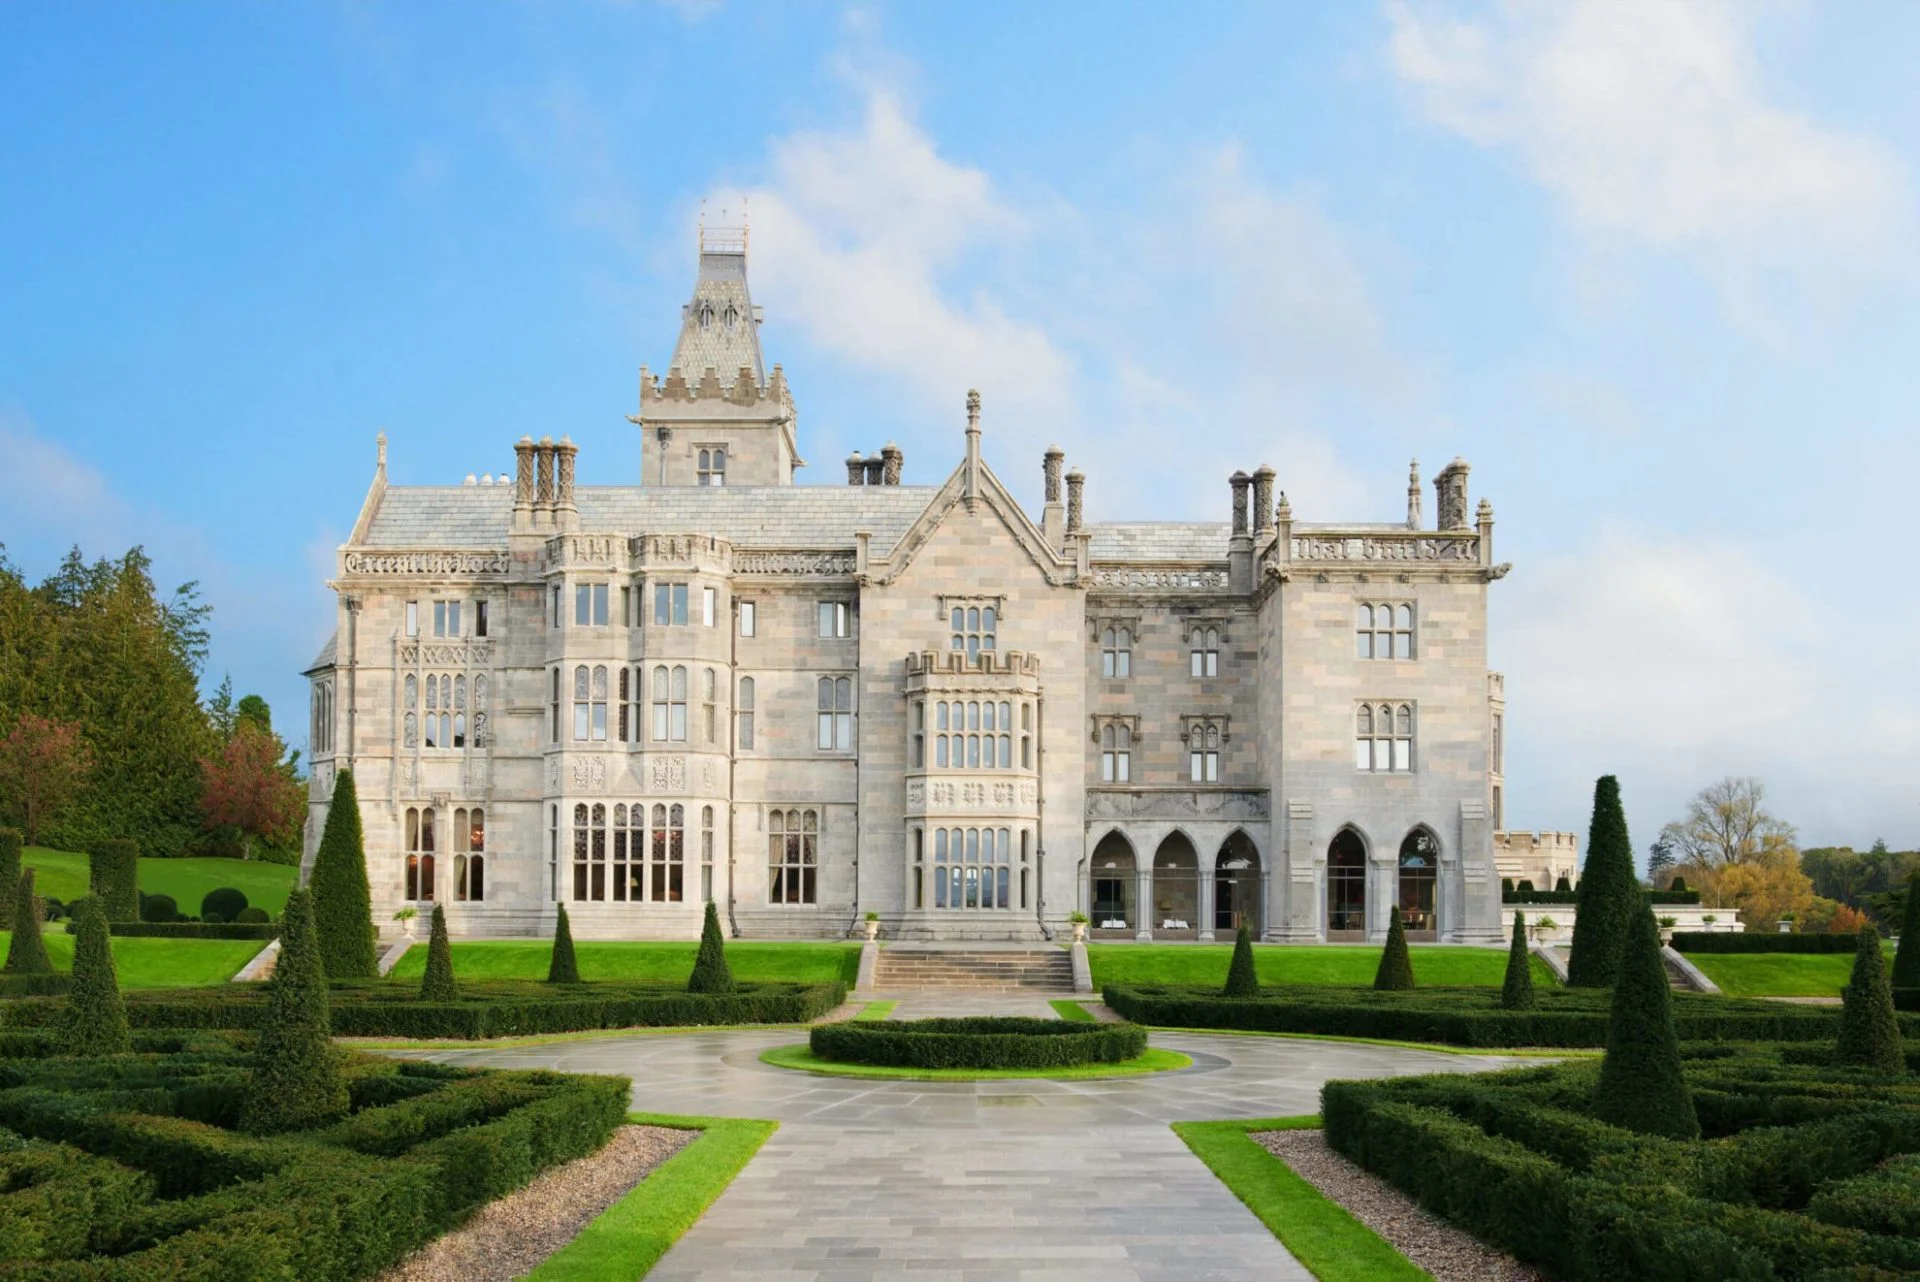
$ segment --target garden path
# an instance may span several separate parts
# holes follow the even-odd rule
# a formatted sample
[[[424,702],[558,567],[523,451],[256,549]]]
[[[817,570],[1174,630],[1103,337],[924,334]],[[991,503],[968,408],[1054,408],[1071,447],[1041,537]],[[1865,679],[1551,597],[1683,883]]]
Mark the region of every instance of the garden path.
[[[529,1047],[422,1052],[422,1058],[478,1066],[620,1073],[633,1077],[635,1107],[651,1112],[772,1118],[782,1126],[697,1225],[658,1263],[650,1278],[698,1282],[742,1278],[795,1282],[883,1279],[1008,1280],[1307,1279],[1311,1276],[1168,1128],[1173,1120],[1277,1116],[1315,1112],[1324,1080],[1502,1068],[1509,1060],[1353,1044],[1205,1034],[1155,1033],[1152,1042],[1193,1056],[1193,1068],[1143,1077],[1080,1081],[915,1082],[841,1079],[770,1068],[757,1059],[765,1048],[803,1040],[796,1029],[643,1034]],[[1018,996],[1001,1004],[969,998],[966,1013],[1034,1013]]]

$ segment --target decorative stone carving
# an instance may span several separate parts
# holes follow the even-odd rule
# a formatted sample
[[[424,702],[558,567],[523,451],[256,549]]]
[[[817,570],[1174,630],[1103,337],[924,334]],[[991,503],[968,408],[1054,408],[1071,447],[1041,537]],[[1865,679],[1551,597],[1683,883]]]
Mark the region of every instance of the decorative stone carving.
[[[626,540],[623,536],[603,534],[567,534],[548,539],[546,551],[549,566],[581,566],[623,568]]]
[[[1458,535],[1450,537],[1408,533],[1383,535],[1298,535],[1292,539],[1291,559],[1302,561],[1419,561],[1473,563],[1479,558],[1477,535]]]
[[[1066,477],[1068,496],[1067,519],[1067,531],[1076,533],[1082,528],[1084,476],[1077,468],[1068,473]]]
[[[542,437],[536,448],[537,466],[536,505],[549,508],[553,503],[555,493],[554,474],[554,443],[550,437]]]
[[[1093,572],[1093,583],[1096,588],[1140,591],[1210,591],[1227,589],[1229,582],[1228,573],[1224,570],[1181,569],[1171,570],[1151,570],[1110,566],[1097,568]]]
[[[571,765],[571,778],[572,790],[576,792],[601,793],[606,791],[608,772],[605,757],[574,759]]]
[[[1091,820],[1112,819],[1208,819],[1224,821],[1258,820],[1267,818],[1270,812],[1269,794],[1260,790],[1114,789],[1088,789],[1086,817]]]
[[[908,781],[906,799],[907,807],[911,810],[917,810],[924,807],[926,796],[926,786],[924,781],[916,779]]]
[[[824,551],[770,551],[739,554],[734,560],[734,571],[739,575],[820,577],[852,575],[856,570],[856,554]]]
[[[501,576],[509,572],[511,562],[508,553],[503,550],[465,551],[461,550],[417,550],[390,552],[348,551],[344,558],[344,571],[349,576],[384,577]]]
[[[1238,536],[1245,535],[1249,532],[1248,519],[1248,489],[1252,479],[1245,472],[1237,471],[1229,478],[1232,495],[1232,534]]]
[[[1438,525],[1441,530],[1463,530],[1469,528],[1468,501],[1468,486],[1469,466],[1463,459],[1457,458],[1438,474],[1434,482],[1437,497]]]
[[[546,779],[546,793],[550,796],[557,795],[561,792],[562,774],[562,765],[561,758],[557,755],[551,755],[547,758]]]
[[[650,762],[650,790],[658,793],[684,793],[687,788],[687,763],[685,757],[656,757]]]
[[[718,789],[718,770],[714,761],[709,759],[703,761],[701,765],[701,791],[710,795]]]
[[[399,650],[399,663],[403,668],[420,664],[440,668],[486,667],[490,660],[490,647],[486,642],[472,643],[451,642],[447,643],[404,643]]]
[[[401,761],[400,778],[400,789],[403,795],[411,796],[417,795],[418,787],[418,761],[412,758],[406,758]]]
[[[1065,453],[1057,446],[1050,446],[1044,456],[1043,468],[1044,484],[1044,501],[1048,504],[1056,504],[1061,502],[1062,469]]]

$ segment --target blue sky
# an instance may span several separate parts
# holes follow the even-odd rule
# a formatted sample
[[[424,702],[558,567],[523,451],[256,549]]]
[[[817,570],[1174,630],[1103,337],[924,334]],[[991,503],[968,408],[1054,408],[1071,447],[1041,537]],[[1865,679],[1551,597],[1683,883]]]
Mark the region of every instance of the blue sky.
[[[1229,471],[1271,462],[1302,520],[1394,519],[1413,455],[1428,477],[1459,454],[1498,513],[1493,662],[1508,673],[1510,820],[1583,831],[1592,777],[1619,773],[1640,847],[1696,788],[1727,773],[1757,774],[1807,842],[1920,844],[1920,686],[1911,512],[1920,483],[1920,191],[1920,7],[1897,3],[1357,5],[678,4],[3,5],[0,24],[0,542],[36,578],[76,541],[92,556],[146,543],[167,583],[198,578],[218,613],[210,676],[268,696],[288,729],[304,725],[301,669],[330,626],[322,581],[359,505],[383,428],[400,483],[451,483],[473,470],[506,471],[521,433],[573,436],[587,483],[636,479],[635,367],[665,365],[690,279],[698,209],[752,209],[754,291],[800,404],[803,448],[824,484],[848,451],[901,442],[909,480],[937,481],[958,456],[965,388],[983,390],[989,459],[1029,499],[1049,440],[1087,472],[1094,518],[1224,518]]]

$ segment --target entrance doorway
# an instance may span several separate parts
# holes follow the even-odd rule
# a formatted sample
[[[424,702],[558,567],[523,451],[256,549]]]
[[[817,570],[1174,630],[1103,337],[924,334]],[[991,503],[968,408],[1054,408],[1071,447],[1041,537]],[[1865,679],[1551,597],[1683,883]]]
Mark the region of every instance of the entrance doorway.
[[[1263,927],[1261,866],[1257,851],[1244,832],[1235,831],[1217,852],[1215,867],[1215,894],[1213,931],[1217,934],[1233,934],[1244,921],[1254,938],[1260,938]]]
[[[1331,942],[1364,942],[1366,938],[1366,889],[1367,857],[1365,843],[1353,829],[1345,828],[1336,835],[1329,847],[1327,863],[1327,939]]]
[[[1439,842],[1426,827],[1417,827],[1402,841],[1399,857],[1397,898],[1406,935],[1410,940],[1433,941],[1438,937],[1435,916],[1436,875],[1439,858]]]

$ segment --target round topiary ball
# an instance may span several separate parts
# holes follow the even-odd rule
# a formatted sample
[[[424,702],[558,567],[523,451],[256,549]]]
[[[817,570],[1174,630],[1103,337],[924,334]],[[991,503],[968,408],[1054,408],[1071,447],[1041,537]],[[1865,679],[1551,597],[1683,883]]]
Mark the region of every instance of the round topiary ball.
[[[236,914],[233,920],[237,923],[258,924],[263,924],[270,921],[270,916],[265,910],[256,906],[249,906]]]
[[[171,922],[179,915],[176,901],[171,896],[164,894],[153,894],[143,896],[140,907],[141,920],[145,922],[158,923]]]
[[[67,907],[59,900],[48,896],[43,902],[44,906],[45,921],[55,921],[63,919],[67,914]]]
[[[213,921],[216,913],[219,921],[231,921],[248,906],[247,896],[241,891],[230,887],[221,887],[208,892],[203,898],[200,907],[202,920]]]

